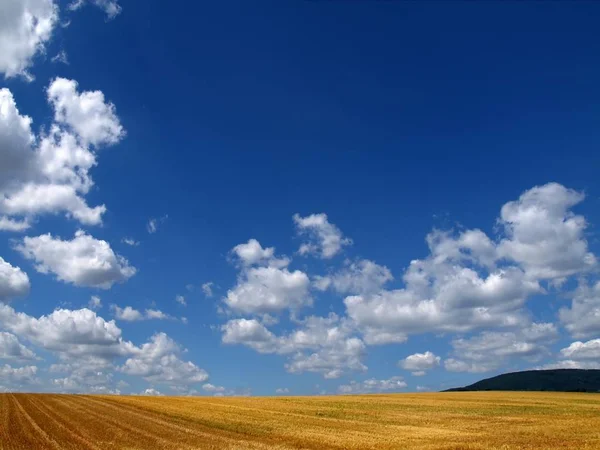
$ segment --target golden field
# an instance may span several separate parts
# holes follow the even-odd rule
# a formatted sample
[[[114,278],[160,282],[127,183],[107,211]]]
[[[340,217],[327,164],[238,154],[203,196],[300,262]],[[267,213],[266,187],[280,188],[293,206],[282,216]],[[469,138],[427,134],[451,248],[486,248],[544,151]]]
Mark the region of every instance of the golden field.
[[[553,449],[600,449],[600,394],[458,392],[454,393],[390,394],[386,395],[254,398],[94,396],[39,394],[0,394],[0,449],[343,449]]]

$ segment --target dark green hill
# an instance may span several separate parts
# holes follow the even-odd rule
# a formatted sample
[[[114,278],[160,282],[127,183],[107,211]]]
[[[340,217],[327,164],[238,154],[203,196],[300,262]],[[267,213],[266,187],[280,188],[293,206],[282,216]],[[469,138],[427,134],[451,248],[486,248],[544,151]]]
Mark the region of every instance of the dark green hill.
[[[464,387],[449,389],[444,392],[461,391],[551,391],[576,392],[600,392],[600,370],[566,369],[557,369],[553,370],[536,370],[508,373],[479,381],[471,385]]]

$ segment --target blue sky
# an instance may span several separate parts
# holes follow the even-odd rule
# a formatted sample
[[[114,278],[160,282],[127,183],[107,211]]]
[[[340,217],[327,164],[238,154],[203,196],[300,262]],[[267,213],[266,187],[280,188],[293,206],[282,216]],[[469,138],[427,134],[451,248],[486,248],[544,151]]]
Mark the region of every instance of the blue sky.
[[[541,367],[600,367],[600,295],[598,251],[600,76],[600,5],[592,3],[314,2],[194,2],[177,9],[160,2],[12,0],[2,2],[0,76],[0,370],[4,390],[214,395],[347,393],[431,390],[460,385],[505,371]]]

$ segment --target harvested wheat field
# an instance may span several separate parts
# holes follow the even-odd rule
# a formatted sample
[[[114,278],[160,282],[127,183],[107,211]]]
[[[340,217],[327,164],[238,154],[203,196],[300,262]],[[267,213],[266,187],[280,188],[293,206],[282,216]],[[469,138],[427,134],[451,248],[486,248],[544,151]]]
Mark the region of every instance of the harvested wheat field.
[[[92,396],[37,394],[0,394],[1,425],[0,444],[1,449],[206,449],[406,449],[600,449],[600,395],[592,394],[540,393],[458,392],[452,393],[317,397],[244,398],[141,397],[125,396]]]

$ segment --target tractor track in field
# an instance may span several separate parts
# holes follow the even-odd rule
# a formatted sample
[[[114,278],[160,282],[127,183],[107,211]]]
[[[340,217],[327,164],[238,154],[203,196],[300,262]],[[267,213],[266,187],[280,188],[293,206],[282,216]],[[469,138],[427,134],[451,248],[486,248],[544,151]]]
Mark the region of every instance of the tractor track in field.
[[[600,397],[590,394],[489,392],[485,393],[449,393],[319,397],[243,398],[107,396],[46,394],[0,394],[0,450],[121,450],[191,450],[196,449],[219,450],[343,450],[383,450],[402,449],[431,450],[543,450],[551,449],[591,450],[600,448]]]

